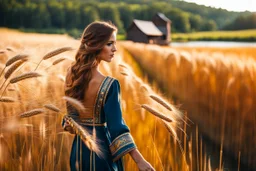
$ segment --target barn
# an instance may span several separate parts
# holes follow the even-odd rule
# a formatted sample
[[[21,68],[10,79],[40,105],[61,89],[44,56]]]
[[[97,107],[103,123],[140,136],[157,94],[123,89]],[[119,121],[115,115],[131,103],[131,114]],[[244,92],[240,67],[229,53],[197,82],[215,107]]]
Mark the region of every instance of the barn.
[[[148,43],[153,44],[166,45],[170,43],[171,39],[170,40],[171,28],[171,22],[165,15],[161,13],[157,13],[154,17],[153,15],[152,21],[147,21],[134,19],[132,23],[128,29],[127,30],[126,37],[127,35],[127,40],[130,40],[135,42]]]

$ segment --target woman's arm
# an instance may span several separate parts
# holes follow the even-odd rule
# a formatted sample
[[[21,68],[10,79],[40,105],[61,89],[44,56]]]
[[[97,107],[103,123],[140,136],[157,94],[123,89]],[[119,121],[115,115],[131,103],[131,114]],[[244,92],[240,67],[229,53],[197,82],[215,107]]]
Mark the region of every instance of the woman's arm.
[[[136,149],[133,150],[129,152],[130,155],[133,159],[137,165],[140,171],[155,171],[155,170],[143,157],[140,152]]]

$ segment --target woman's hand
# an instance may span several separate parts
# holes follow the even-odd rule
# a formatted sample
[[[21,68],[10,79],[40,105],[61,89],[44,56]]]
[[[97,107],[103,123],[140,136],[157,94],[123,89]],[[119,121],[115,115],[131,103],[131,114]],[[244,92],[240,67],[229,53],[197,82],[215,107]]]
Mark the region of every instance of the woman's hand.
[[[75,134],[75,132],[73,128],[72,128],[68,122],[65,122],[63,127],[65,131],[67,131],[71,134]]]
[[[129,152],[131,153],[129,153],[133,159],[137,164],[138,167],[140,171],[155,171],[155,169],[146,161],[138,150],[139,149],[135,149],[131,151]]]
[[[145,160],[142,160],[138,162],[137,165],[140,171],[155,171],[155,170],[150,164],[150,163]]]

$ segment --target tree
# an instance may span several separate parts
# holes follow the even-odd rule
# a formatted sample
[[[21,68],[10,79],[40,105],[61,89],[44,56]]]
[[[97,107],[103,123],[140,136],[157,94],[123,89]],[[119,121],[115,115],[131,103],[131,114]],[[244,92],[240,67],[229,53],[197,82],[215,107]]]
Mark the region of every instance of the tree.
[[[205,22],[203,23],[201,29],[200,27],[200,31],[212,31],[217,29],[217,25],[216,25],[215,21],[211,20],[207,21],[203,21]]]
[[[182,32],[188,32],[190,31],[189,14],[183,12],[178,9],[170,9],[166,12],[166,16],[170,19],[172,20],[172,29],[173,31]]]
[[[69,1],[65,2],[65,8],[64,8],[66,12],[65,15],[65,27],[69,29],[74,28],[79,28],[77,27],[81,26],[80,21],[81,21],[80,14],[79,3],[76,4],[72,1]]]
[[[127,30],[131,23],[132,23],[133,17],[132,10],[130,6],[126,6],[128,5],[124,3],[121,3],[118,7],[119,12],[121,21],[123,24],[125,30]]]
[[[118,10],[117,7],[112,4],[107,3],[103,3],[105,4],[99,5],[100,18],[103,20],[108,21],[109,21],[113,22],[118,28],[120,33],[124,33],[123,25],[120,19],[120,15]]]
[[[255,29],[256,27],[256,13],[252,13],[251,15],[242,15],[238,17],[232,22],[231,23],[226,25],[224,28],[226,30],[236,30],[251,29]]]
[[[56,2],[50,2],[48,6],[48,10],[50,15],[51,21],[51,26],[57,28],[64,28],[65,26],[65,16],[64,5],[62,3]]]
[[[80,28],[84,28],[86,26],[90,23],[96,20],[99,20],[100,19],[98,11],[95,7],[91,6],[85,6],[85,7],[81,9],[81,23]]]
[[[199,15],[190,14],[189,17],[189,22],[191,27],[191,31],[199,31],[202,24],[203,24],[203,20],[201,16]]]

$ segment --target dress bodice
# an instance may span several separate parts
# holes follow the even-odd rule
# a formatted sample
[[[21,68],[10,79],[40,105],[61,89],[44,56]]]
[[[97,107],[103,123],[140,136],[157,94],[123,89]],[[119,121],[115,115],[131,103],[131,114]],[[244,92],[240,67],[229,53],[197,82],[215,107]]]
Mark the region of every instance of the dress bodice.
[[[99,125],[104,125],[105,123],[105,118],[103,114],[102,113],[102,108],[106,100],[109,89],[111,86],[111,85],[115,79],[111,77],[108,76],[104,78],[104,79],[100,85],[95,99],[94,106],[89,107],[85,107],[85,112],[84,114],[80,114],[75,110],[72,111],[74,112],[70,112],[71,110],[68,111],[69,115],[77,116],[74,118],[79,124],[84,125],[95,125],[95,126]]]

